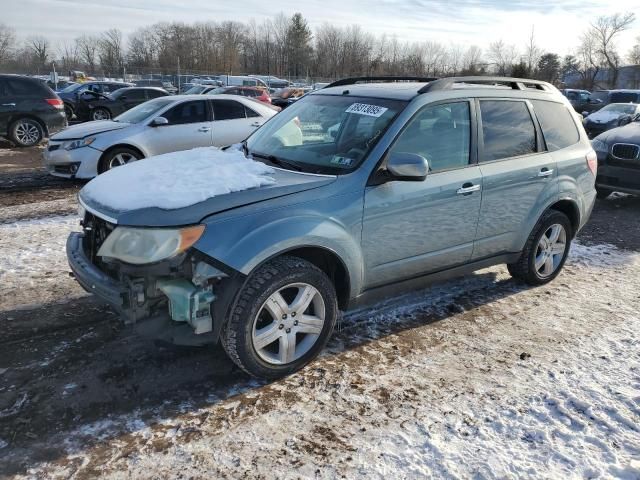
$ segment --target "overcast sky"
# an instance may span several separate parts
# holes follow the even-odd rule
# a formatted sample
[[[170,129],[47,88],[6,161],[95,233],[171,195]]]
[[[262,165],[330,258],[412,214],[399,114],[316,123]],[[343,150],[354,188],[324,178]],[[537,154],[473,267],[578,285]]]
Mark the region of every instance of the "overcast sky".
[[[233,20],[246,22],[252,18],[260,21],[281,11],[288,15],[300,11],[313,28],[325,22],[345,26],[357,23],[369,32],[394,34],[402,41],[436,40],[445,44],[454,43],[464,46],[474,44],[485,47],[492,41],[500,39],[522,48],[534,26],[537,43],[546,50],[562,54],[571,53],[577,45],[580,32],[596,17],[617,12],[640,11],[640,0],[375,0],[317,0],[275,1],[253,0],[232,1],[222,0],[42,0],[0,0],[0,22],[13,27],[20,38],[36,35],[45,35],[56,43],[72,39],[82,34],[94,34],[110,28],[118,28],[126,35],[139,27],[162,21],[177,21],[190,22]],[[637,20],[632,29],[620,38],[619,45],[624,55],[640,34],[640,20]]]

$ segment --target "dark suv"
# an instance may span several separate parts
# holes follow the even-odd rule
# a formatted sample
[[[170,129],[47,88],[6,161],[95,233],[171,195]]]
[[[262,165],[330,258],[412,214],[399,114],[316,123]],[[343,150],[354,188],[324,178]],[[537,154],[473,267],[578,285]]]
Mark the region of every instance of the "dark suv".
[[[63,108],[63,103],[56,93],[38,79],[14,75],[0,75],[0,136],[4,136],[20,147],[27,147],[36,145],[41,142],[43,138],[49,136],[66,127],[67,123]]]
[[[75,116],[77,105],[82,94],[88,91],[98,94],[109,94],[121,88],[134,86],[133,84],[121,82],[97,81],[92,81],[90,82],[80,83],[71,85],[59,92],[59,96],[64,102],[64,109],[69,121]]]

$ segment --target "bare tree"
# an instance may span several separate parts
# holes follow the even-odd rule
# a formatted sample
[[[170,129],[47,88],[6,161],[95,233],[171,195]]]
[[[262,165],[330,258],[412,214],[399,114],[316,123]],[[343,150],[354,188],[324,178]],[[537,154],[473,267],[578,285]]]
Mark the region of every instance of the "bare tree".
[[[577,53],[580,60],[581,69],[579,73],[582,79],[582,87],[592,90],[595,86],[596,80],[603,64],[603,57],[599,50],[595,36],[587,33],[582,36],[581,43],[578,49]]]
[[[480,69],[480,65],[482,61],[482,50],[478,47],[474,45],[470,45],[466,50],[463,56],[462,63],[462,74],[473,75],[478,74]]]
[[[640,65],[640,37],[637,37],[636,40],[637,43],[632,47],[627,56],[627,58],[630,64],[635,65]]]
[[[513,45],[508,45],[503,42],[503,40],[499,40],[490,44],[488,54],[489,59],[495,64],[497,74],[502,76],[509,75],[518,56],[517,48]]]
[[[535,40],[535,32],[533,26],[527,43],[525,48],[524,61],[526,62],[528,73],[528,75],[535,76],[535,71],[539,61],[542,56],[543,52],[541,48],[537,44]]]
[[[8,60],[15,46],[15,33],[14,29],[0,22],[0,65],[5,64]]]
[[[35,36],[27,39],[26,44],[28,50],[30,51],[34,64],[38,69],[42,67],[46,67],[49,59],[50,51],[50,45],[48,39],[42,36]]]
[[[97,38],[84,35],[75,39],[76,44],[78,49],[78,53],[80,60],[89,73],[95,73],[96,69],[96,59],[98,44],[98,40]]]
[[[609,69],[611,86],[615,88],[617,84],[620,62],[620,56],[617,51],[615,41],[619,34],[629,29],[631,25],[635,20],[635,14],[631,12],[623,14],[619,13],[608,16],[600,16],[590,27],[584,35],[591,36],[597,52],[605,61]]]

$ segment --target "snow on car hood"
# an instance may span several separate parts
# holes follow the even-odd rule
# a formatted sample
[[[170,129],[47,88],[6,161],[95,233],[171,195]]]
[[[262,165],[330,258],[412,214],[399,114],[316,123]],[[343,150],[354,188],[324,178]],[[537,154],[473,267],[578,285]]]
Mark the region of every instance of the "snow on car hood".
[[[601,110],[591,114],[587,118],[588,120],[597,123],[608,123],[612,121],[616,120],[624,114],[619,112],[607,111],[603,111]]]
[[[54,141],[78,139],[97,134],[128,127],[132,124],[126,123],[121,123],[108,120],[100,121],[93,121],[71,126],[59,133],[52,136],[50,140]]]
[[[320,176],[277,169],[245,157],[242,151],[232,148],[223,151],[213,146],[161,155],[138,161],[109,171],[95,178],[82,189],[79,196],[82,204],[95,213],[122,225],[165,226],[192,224],[214,213],[317,187],[334,181],[335,177]]]

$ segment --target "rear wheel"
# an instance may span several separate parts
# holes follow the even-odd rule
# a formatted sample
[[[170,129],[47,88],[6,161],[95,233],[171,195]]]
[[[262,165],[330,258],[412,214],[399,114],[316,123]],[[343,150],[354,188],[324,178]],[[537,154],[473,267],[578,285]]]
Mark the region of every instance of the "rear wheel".
[[[65,103],[64,106],[64,110],[67,121],[71,121],[74,115],[74,111],[70,104]]]
[[[130,148],[123,147],[114,149],[106,153],[99,165],[99,173],[103,173],[109,170],[143,158],[138,152]]]
[[[277,378],[299,369],[318,355],[326,344],[333,330],[338,312],[336,293],[332,282],[322,271],[312,264],[299,258],[285,256],[273,260],[260,267],[250,277],[239,295],[229,320],[222,331],[222,345],[232,360],[245,371],[254,376],[271,379]]]
[[[93,110],[91,114],[91,119],[95,121],[102,120],[110,120],[111,118],[111,114],[109,110],[105,108],[99,107],[94,109]]]
[[[569,251],[572,238],[572,229],[570,220],[564,213],[554,210],[550,210],[541,217],[528,238],[523,251],[518,261],[507,265],[510,274],[515,278],[522,280],[531,285],[540,285],[550,282],[559,274],[566,260]]]
[[[42,125],[36,120],[29,118],[22,118],[24,119],[19,119],[12,124],[9,130],[9,138],[17,147],[29,147],[34,146],[40,143],[44,136],[44,131]]]

